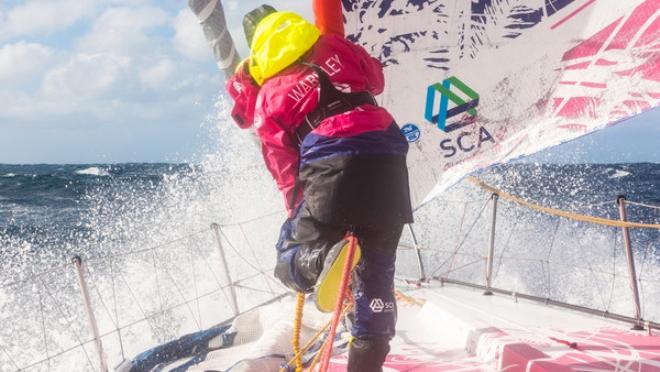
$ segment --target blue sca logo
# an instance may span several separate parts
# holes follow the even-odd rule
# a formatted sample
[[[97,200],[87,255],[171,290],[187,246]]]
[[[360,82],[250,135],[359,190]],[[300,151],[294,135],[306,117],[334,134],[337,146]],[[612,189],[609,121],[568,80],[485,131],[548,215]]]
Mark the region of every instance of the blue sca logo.
[[[406,138],[408,142],[414,142],[418,141],[421,135],[421,133],[419,129],[415,124],[410,123],[405,125],[401,128],[401,134]]]

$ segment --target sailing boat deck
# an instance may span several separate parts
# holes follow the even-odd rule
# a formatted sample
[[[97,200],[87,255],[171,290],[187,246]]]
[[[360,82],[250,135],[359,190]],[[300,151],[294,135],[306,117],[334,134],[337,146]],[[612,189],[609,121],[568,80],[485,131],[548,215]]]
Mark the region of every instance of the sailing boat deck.
[[[404,288],[398,302],[397,334],[391,344],[391,351],[386,360],[384,371],[519,371],[542,372],[597,371],[660,371],[660,336],[651,334],[647,331],[633,331],[621,323],[573,311],[501,295],[485,296],[479,290],[451,285],[442,286],[438,283],[419,288]],[[188,371],[224,370],[237,371],[276,371],[282,365],[285,356],[290,356],[289,340],[291,336],[293,303],[289,297],[280,301],[239,316],[234,322],[233,329],[237,331],[235,346],[180,360],[164,369],[169,370],[186,365]],[[303,342],[327,320],[327,314],[318,313],[311,302],[305,308]],[[329,371],[345,371],[347,362],[346,348],[336,350],[331,360]]]
[[[520,371],[660,371],[660,335],[650,335],[645,331],[630,331],[627,325],[620,325],[612,321],[540,304],[501,296],[484,296],[480,291],[450,286],[436,286],[407,292],[414,298],[425,303],[421,307],[405,301],[399,301],[399,318],[397,335],[392,344],[392,349],[385,366],[389,371],[490,371],[495,370]],[[333,357],[331,371],[345,370],[346,354]]]

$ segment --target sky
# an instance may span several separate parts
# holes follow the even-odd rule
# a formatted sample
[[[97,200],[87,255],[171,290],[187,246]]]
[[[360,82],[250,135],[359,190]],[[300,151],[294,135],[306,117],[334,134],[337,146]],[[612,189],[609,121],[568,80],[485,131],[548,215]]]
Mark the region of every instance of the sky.
[[[223,90],[223,77],[216,66],[210,49],[207,45],[198,22],[183,0],[0,0],[0,163],[82,163],[188,161],[208,142],[209,116],[214,114],[214,104]],[[230,28],[240,50],[245,54],[247,50],[240,22],[246,12],[259,5],[261,1],[223,0]],[[311,2],[296,0],[276,1],[283,7],[311,17]]]
[[[522,162],[555,163],[559,164],[576,163],[632,163],[641,162],[660,163],[660,108],[656,108],[600,131],[594,132],[552,148],[547,149],[528,157],[518,160]]]
[[[182,0],[1,0],[0,8],[0,163],[94,163],[191,161],[208,144],[214,106],[223,90],[223,76],[218,70],[195,17]],[[608,162],[617,155],[619,160],[660,162],[660,111],[640,116],[632,121],[538,154],[528,160],[546,162]],[[247,51],[240,22],[244,14],[262,2],[251,0],[223,0],[231,32],[243,56]],[[311,1],[295,0],[277,0],[273,6],[298,12],[311,19]]]

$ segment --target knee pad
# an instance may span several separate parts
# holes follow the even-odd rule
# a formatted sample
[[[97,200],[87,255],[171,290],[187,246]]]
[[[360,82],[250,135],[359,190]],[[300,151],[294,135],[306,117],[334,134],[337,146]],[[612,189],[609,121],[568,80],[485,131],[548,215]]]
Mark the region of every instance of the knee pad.
[[[287,287],[295,291],[307,293],[312,292],[314,283],[311,283],[296,271],[295,257],[299,249],[298,245],[285,251],[279,251],[277,255],[277,262],[274,271],[274,275]]]

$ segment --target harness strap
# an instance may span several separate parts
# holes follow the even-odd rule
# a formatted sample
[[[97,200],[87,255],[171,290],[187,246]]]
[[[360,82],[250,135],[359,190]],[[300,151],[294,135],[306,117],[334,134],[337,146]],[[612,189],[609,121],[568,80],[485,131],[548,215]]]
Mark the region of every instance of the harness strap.
[[[306,62],[301,63],[313,69],[318,74],[320,91],[319,96],[319,101],[315,109],[306,115],[303,121],[295,131],[297,141],[299,146],[307,135],[316,128],[326,118],[350,111],[364,104],[368,104],[378,106],[377,102],[372,94],[368,92],[361,92],[345,93],[337,89],[332,83],[327,73],[318,65]]]

